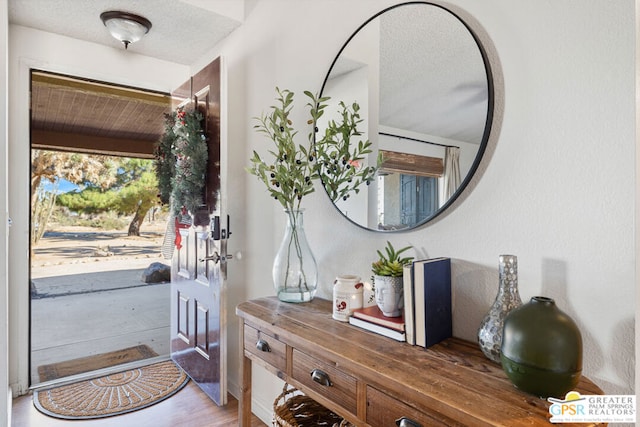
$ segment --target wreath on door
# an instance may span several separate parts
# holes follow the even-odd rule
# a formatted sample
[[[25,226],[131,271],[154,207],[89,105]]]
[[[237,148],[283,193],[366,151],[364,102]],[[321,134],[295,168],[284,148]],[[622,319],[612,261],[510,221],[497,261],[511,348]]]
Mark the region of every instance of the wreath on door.
[[[208,149],[205,135],[201,125],[203,117],[201,113],[196,110],[185,110],[180,108],[175,111],[165,115],[164,134],[157,143],[154,151],[156,175],[158,179],[159,197],[163,204],[170,203],[172,213],[176,216],[187,213],[194,214],[204,203],[203,195],[204,191],[208,154]]]

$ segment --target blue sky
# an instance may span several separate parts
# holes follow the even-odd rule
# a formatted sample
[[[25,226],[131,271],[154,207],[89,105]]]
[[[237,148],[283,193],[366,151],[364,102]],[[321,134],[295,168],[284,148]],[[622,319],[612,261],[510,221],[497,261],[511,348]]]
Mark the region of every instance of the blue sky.
[[[64,179],[60,179],[59,182],[57,192],[59,194],[68,192],[79,188],[78,186]],[[47,192],[53,191],[54,184],[50,181],[46,179],[43,179],[42,184]]]

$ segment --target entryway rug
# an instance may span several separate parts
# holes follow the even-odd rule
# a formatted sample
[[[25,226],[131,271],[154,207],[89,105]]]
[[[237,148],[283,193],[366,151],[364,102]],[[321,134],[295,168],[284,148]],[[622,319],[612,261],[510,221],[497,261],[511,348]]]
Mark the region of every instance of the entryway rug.
[[[173,395],[185,386],[189,379],[183,370],[172,361],[166,361],[98,378],[58,387],[34,392],[34,404],[38,410],[47,415],[63,419],[89,419],[100,418],[117,415],[141,409],[159,402]]]
[[[146,359],[158,356],[151,348],[146,345],[139,345],[111,352],[61,362],[52,364],[44,365],[38,367],[38,374],[41,382],[46,382],[82,373],[89,372],[122,364]]]

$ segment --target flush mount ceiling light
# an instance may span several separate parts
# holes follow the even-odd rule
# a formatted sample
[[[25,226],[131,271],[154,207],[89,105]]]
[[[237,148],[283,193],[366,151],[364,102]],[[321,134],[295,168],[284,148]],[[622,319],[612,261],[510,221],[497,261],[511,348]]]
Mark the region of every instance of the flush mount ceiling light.
[[[127,50],[129,44],[140,40],[150,29],[152,25],[150,21],[143,17],[130,13],[118,11],[108,11],[103,13],[99,16],[113,37],[122,42]]]

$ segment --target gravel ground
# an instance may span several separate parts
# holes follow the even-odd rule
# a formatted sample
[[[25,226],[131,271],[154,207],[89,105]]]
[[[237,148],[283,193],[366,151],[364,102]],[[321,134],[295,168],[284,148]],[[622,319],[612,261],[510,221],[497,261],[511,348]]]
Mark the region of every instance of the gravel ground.
[[[51,231],[47,231],[34,248],[31,259],[31,275],[33,279],[63,275],[145,268],[152,262],[163,262],[170,265],[170,261],[162,258],[160,250],[164,236],[165,222],[144,223],[141,236],[127,236],[127,232],[118,230],[108,231],[87,227],[55,227]]]

